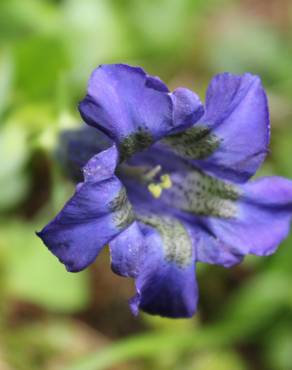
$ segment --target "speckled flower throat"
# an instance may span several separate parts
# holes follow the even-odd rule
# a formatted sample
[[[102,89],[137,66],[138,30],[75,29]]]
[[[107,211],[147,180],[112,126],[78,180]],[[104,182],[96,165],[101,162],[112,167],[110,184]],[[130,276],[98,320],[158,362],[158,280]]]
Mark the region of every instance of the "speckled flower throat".
[[[187,211],[190,215],[201,216],[213,216],[223,218],[231,218],[236,216],[236,201],[240,195],[240,190],[234,185],[207,175],[203,173],[189,162],[185,160],[185,178],[173,171],[167,172],[167,163],[165,170],[163,162],[159,164],[159,156],[156,165],[151,160],[151,155],[145,151],[139,154],[138,160],[134,158],[125,161],[117,167],[117,172],[123,180],[129,199],[133,199],[133,208],[127,200],[126,193],[122,192],[114,203],[123,221],[131,224],[134,216],[139,221],[156,229],[162,240],[164,256],[167,261],[175,263],[180,268],[192,263],[193,259],[193,251],[192,242],[183,223],[170,217],[158,216],[153,212],[146,212],[139,207],[135,208],[135,204],[152,203],[153,209],[169,207],[175,208],[179,211]],[[144,149],[136,143],[135,148],[136,153]],[[117,218],[117,227],[121,225],[120,218]],[[137,195],[137,188],[141,188],[139,194]],[[135,194],[139,199],[135,201]]]
[[[143,69],[122,64],[101,65],[91,74],[86,95],[79,105],[80,113],[86,125],[77,130],[63,132],[57,156],[66,174],[78,183],[75,192],[60,212],[38,235],[53,254],[72,272],[80,271],[93,263],[104,246],[109,245],[112,270],[117,274],[135,279],[136,294],[130,301],[130,308],[135,315],[141,310],[152,314],[176,318],[192,316],[196,312],[198,303],[198,289],[195,272],[197,261],[229,267],[241,262],[246,254],[267,255],[273,253],[289,231],[292,212],[292,181],[278,177],[267,177],[249,181],[263,162],[268,151],[270,132],[268,102],[260,78],[251,74],[236,75],[228,73],[219,74],[212,79],[207,91],[205,106],[195,93],[185,88],[178,88],[171,92],[159,78],[147,74]]]
[[[130,165],[126,163],[122,164],[118,167],[117,172],[123,180],[130,199],[131,197],[131,192],[137,193],[136,187],[140,187],[144,191],[140,191],[141,202],[144,201],[152,202],[156,199],[157,204],[173,207],[186,211],[197,216],[215,216],[225,218],[234,217],[236,214],[236,202],[240,196],[240,188],[230,182],[224,181],[203,173],[202,171],[186,161],[184,162],[185,170],[184,178],[182,174],[167,170],[162,163],[154,165],[153,162],[147,163],[147,153],[140,153],[140,165]],[[141,164],[141,159],[144,159],[145,165]],[[152,196],[153,200],[149,198],[149,194]],[[136,161],[132,159],[132,163]]]

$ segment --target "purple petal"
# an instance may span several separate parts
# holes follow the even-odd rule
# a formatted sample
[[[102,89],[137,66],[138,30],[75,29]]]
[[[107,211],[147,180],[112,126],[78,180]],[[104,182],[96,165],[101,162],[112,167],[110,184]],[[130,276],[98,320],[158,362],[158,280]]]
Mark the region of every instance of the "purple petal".
[[[84,124],[78,129],[66,129],[61,132],[56,152],[57,159],[61,165],[62,169],[67,176],[75,182],[82,181],[83,177],[82,168],[89,160],[92,157],[96,154],[108,148],[112,145],[112,141],[104,134],[100,131]]]
[[[168,219],[159,219],[156,215],[150,219],[144,219],[144,225],[141,226],[144,233],[144,238],[145,244],[143,256],[141,260],[140,272],[136,280],[136,286],[137,292],[136,296],[132,298],[130,305],[134,314],[138,314],[139,308],[148,313],[162,316],[175,318],[192,316],[196,311],[198,295],[198,291],[195,276],[194,254],[191,240],[186,230],[179,222]]]
[[[202,116],[202,105],[192,92],[187,96],[186,90],[182,93],[176,92],[174,99],[162,81],[155,77],[149,76],[140,68],[119,64],[114,65],[102,65],[94,71],[89,81],[87,95],[79,107],[81,115],[87,123],[105,132],[118,143],[122,158],[129,158],[134,152],[144,150],[154,142],[176,129],[183,124],[183,128],[192,124],[194,117]],[[200,114],[194,115],[195,111],[199,110]],[[178,117],[178,121],[173,120],[173,116]],[[184,99],[178,96],[185,94]]]
[[[191,123],[194,124],[202,117],[204,113],[204,109],[198,96],[190,90],[183,88],[176,88],[171,95],[172,100],[174,106],[173,119],[175,123],[178,127],[180,131],[190,126]]]
[[[207,92],[205,115],[194,126],[183,132],[168,137],[160,143],[167,150],[171,150],[186,159],[190,160],[197,166],[217,176],[236,182],[244,182],[254,174],[263,161],[268,150],[270,130],[268,105],[266,95],[259,78],[250,74],[245,74],[241,76],[224,73],[216,76],[211,82]]]
[[[241,189],[235,185],[215,178],[189,167],[188,170],[170,173],[171,184],[171,188],[163,190],[159,200],[165,205],[165,209],[172,206],[176,211],[176,216],[188,223],[196,253],[196,261],[221,265],[228,267],[238,263],[241,261],[245,252],[233,245],[221,240],[209,227],[208,223],[210,218],[224,222],[228,222],[236,216],[238,207],[237,202],[241,193]]]
[[[70,271],[78,271],[83,269],[92,263],[104,245],[110,241],[132,223],[134,218],[131,207],[127,199],[125,190],[120,181],[113,175],[118,159],[118,153],[114,146],[109,149],[102,152],[91,159],[84,168],[84,182],[77,185],[75,193],[72,198],[68,201],[62,210],[38,235],[53,254],[55,254],[66,267]]]
[[[209,158],[197,163],[204,168],[221,177],[238,182],[244,182],[253,175],[262,163],[267,153],[268,149],[270,134],[269,112],[268,107],[267,98],[259,77],[249,74],[245,74],[241,76],[224,73],[214,77],[209,86],[206,99],[206,112],[201,122],[206,125],[220,142],[218,148]]]
[[[189,226],[192,231],[193,243],[195,247],[196,253],[196,261],[210,264],[221,265],[225,267],[230,267],[239,263],[243,260],[244,256],[240,250],[235,247],[228,245],[221,240],[215,236],[205,228],[199,223],[194,222]]]
[[[137,277],[140,265],[140,259],[144,244],[143,236],[140,231],[138,224],[135,222],[127,228],[110,242],[111,266],[113,271],[119,275],[127,277]]]
[[[282,178],[274,177],[260,179],[242,186],[243,193],[237,204],[237,213],[234,218],[227,219],[211,218],[206,222],[212,233],[222,242],[235,248],[243,255],[250,253],[258,255],[268,255],[273,253],[279,245],[288,235],[291,221],[292,211],[292,182]]]
[[[280,243],[288,235],[292,211],[292,182],[285,179],[272,177],[259,180],[243,185],[238,185],[209,176],[194,169],[187,171],[170,173],[171,187],[162,191],[157,203],[157,209],[162,210],[165,204],[164,212],[169,212],[169,207],[173,207],[172,213],[189,224],[191,226],[193,243],[196,249],[196,261],[218,264],[228,267],[241,261],[244,256],[250,253],[264,255],[273,253]],[[152,206],[149,201],[146,205]],[[138,202],[134,199],[134,205]]]

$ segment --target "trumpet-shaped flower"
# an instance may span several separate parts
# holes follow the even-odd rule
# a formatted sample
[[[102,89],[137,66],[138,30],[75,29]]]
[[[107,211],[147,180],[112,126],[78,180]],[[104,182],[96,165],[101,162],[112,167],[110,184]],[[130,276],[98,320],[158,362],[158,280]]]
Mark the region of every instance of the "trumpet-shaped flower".
[[[140,68],[119,64],[101,66],[94,71],[89,81],[87,94],[78,107],[82,117],[90,127],[82,128],[78,134],[64,134],[65,144],[62,151],[67,153],[66,166],[74,169],[74,178],[82,178],[74,194],[57,216],[38,234],[52,253],[56,255],[69,271],[80,271],[92,263],[105,245],[110,245],[112,271],[120,275],[134,278],[136,282],[136,295],[130,300],[130,307],[135,314],[141,309],[149,313],[172,317],[191,317],[197,310],[198,290],[195,274],[196,261],[229,267],[240,262],[246,254],[267,255],[273,253],[288,234],[292,212],[292,181],[278,177],[267,177],[249,181],[263,161],[268,151],[270,129],[267,99],[259,77],[250,74],[236,75],[225,73],[215,76],[208,87],[205,109],[196,94],[186,88],[179,88],[171,92],[159,78],[148,75]]]

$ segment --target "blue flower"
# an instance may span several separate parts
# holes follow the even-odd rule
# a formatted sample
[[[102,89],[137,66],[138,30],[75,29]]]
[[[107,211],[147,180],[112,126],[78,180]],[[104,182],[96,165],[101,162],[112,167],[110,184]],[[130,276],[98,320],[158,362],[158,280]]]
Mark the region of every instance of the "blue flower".
[[[140,68],[119,64],[101,66],[94,71],[89,81],[87,94],[79,107],[81,115],[90,128],[82,128],[78,134],[65,133],[63,151],[68,153],[65,165],[73,170],[75,179],[81,177],[80,166],[83,167],[83,181],[77,185],[75,193],[56,217],[38,234],[46,245],[70,271],[80,271],[93,262],[103,247],[108,244],[110,248],[112,270],[119,275],[135,278],[137,293],[129,304],[135,314],[141,309],[149,313],[172,317],[191,317],[197,310],[198,289],[195,277],[195,262],[202,262],[229,267],[240,262],[246,254],[267,255],[272,254],[288,233],[292,212],[292,181],[278,177],[268,177],[248,182],[262,163],[268,151],[270,131],[269,116],[266,94],[258,77],[250,74],[240,76],[226,73],[215,76],[209,85],[204,109],[197,95],[183,87],[171,92],[159,78],[150,76]]]

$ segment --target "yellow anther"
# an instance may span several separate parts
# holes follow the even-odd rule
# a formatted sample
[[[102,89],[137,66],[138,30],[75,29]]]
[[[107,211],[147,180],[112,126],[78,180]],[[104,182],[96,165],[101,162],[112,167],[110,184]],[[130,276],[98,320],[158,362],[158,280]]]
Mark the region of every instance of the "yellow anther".
[[[148,189],[155,198],[159,198],[161,195],[163,189],[169,189],[172,185],[171,179],[169,175],[165,174],[160,177],[160,183],[152,183],[148,185]]]
[[[160,177],[161,182],[160,185],[162,189],[167,189],[171,188],[172,184],[172,183],[171,179],[169,175],[165,174]]]
[[[161,186],[160,184],[156,184],[152,183],[148,185],[148,189],[155,198],[159,198],[161,194],[162,190]]]

